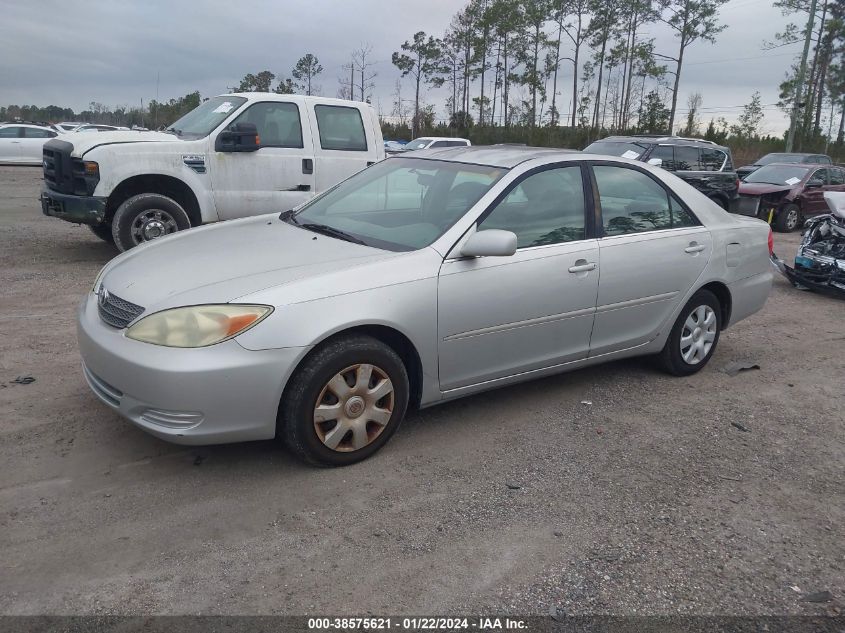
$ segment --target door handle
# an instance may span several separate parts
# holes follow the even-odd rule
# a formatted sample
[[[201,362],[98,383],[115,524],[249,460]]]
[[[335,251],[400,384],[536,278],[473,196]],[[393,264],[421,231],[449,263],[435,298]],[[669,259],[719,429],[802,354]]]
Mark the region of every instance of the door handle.
[[[302,174],[313,174],[313,160],[305,157],[302,161]]]
[[[689,246],[684,249],[685,253],[692,254],[698,253],[704,251],[706,247],[705,245],[700,245],[695,242],[691,242]]]
[[[575,265],[568,268],[569,273],[575,273],[588,272],[596,269],[597,264],[593,262],[586,262],[586,260],[581,259],[576,261]]]
[[[299,185],[279,190],[281,191],[290,192],[294,192],[298,191],[307,192],[311,189],[310,185],[302,184]]]

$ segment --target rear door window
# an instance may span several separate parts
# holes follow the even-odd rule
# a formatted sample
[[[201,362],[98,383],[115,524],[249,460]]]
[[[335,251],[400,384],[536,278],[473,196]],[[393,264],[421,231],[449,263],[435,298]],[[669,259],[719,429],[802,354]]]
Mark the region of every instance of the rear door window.
[[[701,169],[704,171],[721,171],[726,159],[725,153],[717,149],[703,148],[700,150],[701,164]]]
[[[19,137],[19,130],[22,128],[15,126],[0,128],[0,138],[15,138]]]
[[[345,106],[315,105],[315,111],[319,133],[321,148],[325,150],[356,151],[367,151],[366,133],[360,111],[356,108]]]
[[[603,223],[604,235],[611,236],[700,225],[697,219],[689,212],[662,186],[648,175],[633,169],[615,166],[598,165],[593,168],[598,189]]]
[[[830,168],[830,184],[840,186],[845,184],[845,170],[838,168]]]
[[[699,149],[697,147],[677,145],[674,149],[676,168],[679,171],[702,171],[703,169],[701,165]]]

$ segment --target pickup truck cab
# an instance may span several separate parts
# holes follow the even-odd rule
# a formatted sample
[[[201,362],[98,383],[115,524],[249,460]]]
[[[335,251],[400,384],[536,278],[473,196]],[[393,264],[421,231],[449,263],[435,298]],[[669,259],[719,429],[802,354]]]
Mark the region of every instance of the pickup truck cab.
[[[41,197],[43,214],[86,225],[100,238],[113,242],[121,251],[170,233],[206,223],[291,209],[386,156],[379,122],[373,107],[366,103],[316,97],[267,93],[235,93],[210,98],[162,132],[123,131],[65,135],[45,144],[43,151],[44,186]]]

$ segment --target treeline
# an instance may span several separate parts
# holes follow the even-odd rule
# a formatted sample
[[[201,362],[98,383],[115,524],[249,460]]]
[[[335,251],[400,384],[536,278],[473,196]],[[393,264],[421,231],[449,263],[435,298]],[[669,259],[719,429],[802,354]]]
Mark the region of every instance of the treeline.
[[[809,54],[804,65],[798,57],[784,75],[778,104],[764,104],[756,91],[733,122],[717,116],[706,120],[703,94],[693,93],[680,105],[678,96],[687,72],[684,61],[690,46],[715,43],[726,27],[719,14],[726,0],[471,0],[453,16],[446,30],[437,36],[419,31],[400,45],[390,58],[397,72],[390,79],[394,86],[390,109],[379,113],[385,117],[385,135],[391,138],[409,138],[436,131],[467,136],[477,142],[511,142],[579,147],[608,133],[673,133],[700,136],[736,147],[783,145],[783,140],[760,136],[767,108],[778,106],[788,114],[797,105],[795,150],[822,151],[841,156],[845,142],[845,0],[775,0],[775,6],[795,20],[761,47],[767,50],[807,41]],[[51,121],[67,119],[157,128],[169,124],[202,101],[198,91],[160,104],[154,100],[139,108],[109,108],[94,102],[81,114],[55,106],[44,108],[10,106],[0,109],[0,120],[22,119]],[[285,75],[266,70],[247,74],[228,90],[322,94],[318,79],[324,70],[315,54],[308,52]],[[372,102],[377,76],[370,43],[352,51],[337,80],[336,96]],[[673,43],[659,50],[652,34],[658,25],[675,36]],[[435,110],[431,90],[446,91],[444,113]],[[728,61],[729,72],[744,73],[742,64]]]
[[[701,119],[703,96],[695,92],[684,105],[678,102],[688,48],[697,43],[715,43],[727,26],[721,21],[720,11],[725,0],[472,0],[454,16],[441,38],[418,31],[393,54],[393,63],[410,82],[413,95],[408,108],[398,89],[392,113],[416,133],[424,127],[432,109],[426,103],[426,88],[446,86],[450,127],[464,129],[471,125],[588,128],[592,133],[628,131],[701,135],[707,132],[722,142],[729,137],[739,141],[757,138],[765,108],[756,92],[735,123],[714,117],[706,128]],[[845,130],[845,0],[778,0],[773,4],[796,21],[760,48],[770,49],[810,39],[811,53],[798,103],[800,122],[796,137],[796,149],[818,149],[834,138],[841,147]],[[797,60],[782,82],[779,106],[786,113],[792,112],[801,66]],[[657,24],[674,35],[674,45],[659,51],[651,34]],[[573,74],[569,87],[558,82],[564,68]],[[744,73],[741,63],[732,64],[730,72]]]
[[[90,102],[87,109],[77,112],[70,108],[51,105],[44,107],[29,105],[20,106],[16,105],[0,106],[0,121],[23,121],[46,124],[66,121],[104,124],[131,127],[135,126],[156,129],[169,125],[183,115],[197,107],[203,101],[198,90],[187,95],[164,102],[159,102],[154,99],[150,100],[146,107],[109,106],[96,102]]]

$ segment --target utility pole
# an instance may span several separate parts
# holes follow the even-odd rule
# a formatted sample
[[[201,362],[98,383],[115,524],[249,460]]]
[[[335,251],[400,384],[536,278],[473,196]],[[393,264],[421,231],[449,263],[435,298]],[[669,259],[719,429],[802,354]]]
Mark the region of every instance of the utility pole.
[[[796,129],[798,124],[800,104],[803,97],[804,81],[810,44],[812,37],[817,0],[811,0],[803,50],[793,98],[793,105],[791,115],[790,126],[787,139],[785,151],[788,153],[793,151]]]

